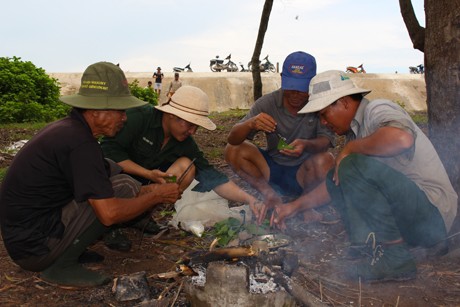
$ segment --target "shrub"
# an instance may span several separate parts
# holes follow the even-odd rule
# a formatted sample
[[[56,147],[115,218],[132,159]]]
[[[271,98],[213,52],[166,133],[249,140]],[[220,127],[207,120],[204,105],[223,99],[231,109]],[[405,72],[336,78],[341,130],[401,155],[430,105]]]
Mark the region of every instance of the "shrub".
[[[17,57],[10,58],[6,57],[0,57],[0,122],[5,123],[38,122],[45,121],[49,122],[63,117],[67,114],[70,108],[59,101],[60,87],[57,79],[49,77],[42,68],[38,68],[30,61],[21,61],[21,58]]]
[[[154,88],[143,88],[139,86],[139,82],[136,78],[133,82],[129,83],[129,88],[131,92],[132,95],[154,106],[158,105],[158,94],[152,89]]]

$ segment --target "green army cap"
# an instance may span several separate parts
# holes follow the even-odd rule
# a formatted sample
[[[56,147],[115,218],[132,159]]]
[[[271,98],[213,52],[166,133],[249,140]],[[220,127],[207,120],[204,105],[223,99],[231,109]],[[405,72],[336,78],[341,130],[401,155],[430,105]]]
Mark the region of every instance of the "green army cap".
[[[89,66],[82,75],[80,88],[77,94],[59,97],[61,101],[71,106],[84,109],[110,109],[123,110],[141,106],[148,103],[135,97],[131,94],[128,86],[128,82],[123,71],[115,64],[107,62],[99,62]]]

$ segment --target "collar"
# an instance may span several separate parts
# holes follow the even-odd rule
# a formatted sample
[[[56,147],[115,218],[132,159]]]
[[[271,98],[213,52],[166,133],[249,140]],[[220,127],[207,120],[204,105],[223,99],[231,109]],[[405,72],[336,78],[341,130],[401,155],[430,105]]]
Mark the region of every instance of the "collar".
[[[350,127],[356,137],[357,135],[358,137],[360,129],[364,121],[364,112],[369,102],[370,101],[365,98],[363,98],[360,103],[358,108],[352,121]]]
[[[80,111],[79,112],[76,108],[72,108],[70,113],[69,116],[69,117],[82,123],[85,128],[92,134],[92,131],[86,120]]]

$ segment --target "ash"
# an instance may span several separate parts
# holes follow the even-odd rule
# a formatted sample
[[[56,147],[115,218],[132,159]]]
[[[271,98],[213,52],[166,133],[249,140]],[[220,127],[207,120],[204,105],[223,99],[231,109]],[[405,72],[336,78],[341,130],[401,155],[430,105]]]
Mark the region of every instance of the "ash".
[[[249,293],[258,294],[265,294],[271,292],[276,292],[280,290],[279,286],[275,283],[273,278],[262,272],[252,273],[249,276]],[[201,266],[197,266],[199,267],[194,267],[194,271],[199,275],[191,277],[191,284],[200,287],[204,287],[206,282],[206,268]]]
[[[257,273],[259,274],[250,274],[249,279],[250,284],[249,291],[250,293],[259,294],[265,294],[271,292],[275,292],[279,290],[279,286],[275,283],[273,278],[268,276],[267,275],[262,273]]]
[[[202,287],[204,287],[206,282],[206,268],[205,268],[201,266],[197,266],[199,267],[194,267],[194,271],[199,275],[191,277],[191,281],[192,285]]]

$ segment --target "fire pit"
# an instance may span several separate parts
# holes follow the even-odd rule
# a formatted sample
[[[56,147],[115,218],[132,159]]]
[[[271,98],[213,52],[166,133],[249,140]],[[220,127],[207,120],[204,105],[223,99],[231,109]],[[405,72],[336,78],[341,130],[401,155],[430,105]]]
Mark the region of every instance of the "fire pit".
[[[296,306],[294,298],[274,282],[273,278],[263,274],[257,275],[251,274],[248,266],[241,262],[235,263],[217,262],[213,262],[208,265],[206,269],[202,267],[198,270],[199,275],[188,279],[185,285],[185,291],[192,306],[237,306],[241,307],[248,306]]]
[[[289,277],[297,267],[298,263],[297,255],[290,253],[288,249],[284,249],[290,242],[289,237],[277,237],[273,235],[266,235],[253,238],[244,244],[250,244],[249,246],[231,247],[191,255],[185,262],[196,272],[197,276],[189,277],[185,285],[185,291],[192,306],[296,306],[296,299],[285,289],[289,287]]]

